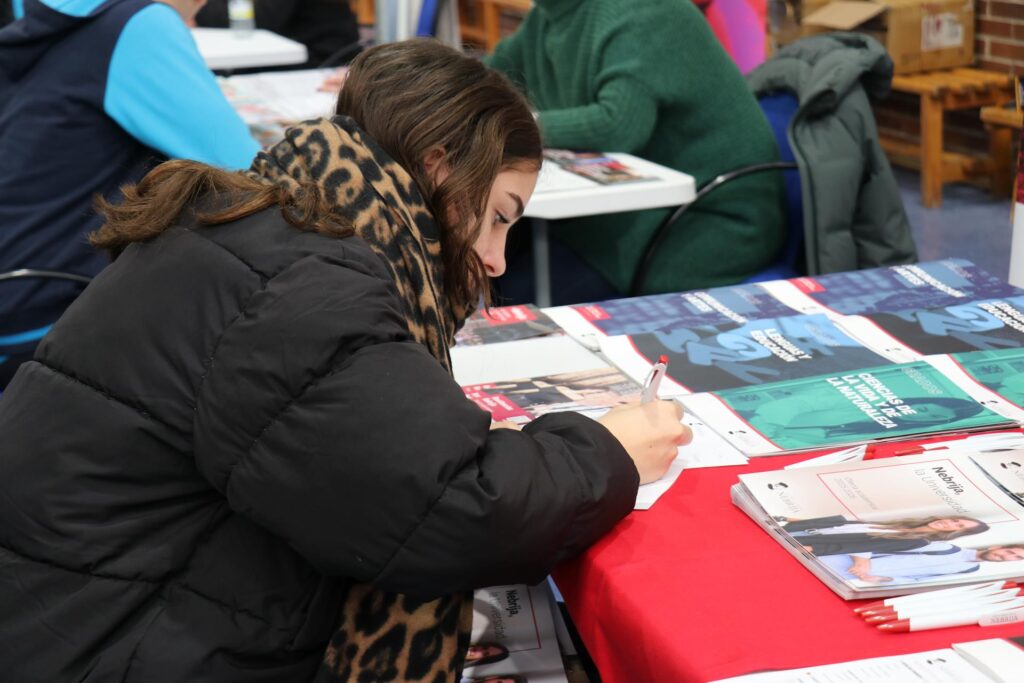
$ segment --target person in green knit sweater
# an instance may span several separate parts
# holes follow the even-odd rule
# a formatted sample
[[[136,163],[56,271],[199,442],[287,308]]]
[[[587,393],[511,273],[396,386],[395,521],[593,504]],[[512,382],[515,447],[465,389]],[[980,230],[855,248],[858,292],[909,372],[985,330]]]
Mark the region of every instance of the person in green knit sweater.
[[[771,129],[737,67],[718,42],[698,8],[689,0],[537,0],[517,32],[499,43],[487,63],[523,86],[538,111],[545,147],[629,153],[693,175],[699,186],[721,173],[746,165],[778,160],[778,150]],[[653,262],[643,293],[676,291],[739,283],[770,265],[785,241],[781,174],[766,173],[741,179],[703,198],[673,230]],[[647,241],[669,210],[655,210],[572,219],[553,225],[551,236],[597,271],[618,294],[626,294]],[[553,295],[559,299],[557,266]]]

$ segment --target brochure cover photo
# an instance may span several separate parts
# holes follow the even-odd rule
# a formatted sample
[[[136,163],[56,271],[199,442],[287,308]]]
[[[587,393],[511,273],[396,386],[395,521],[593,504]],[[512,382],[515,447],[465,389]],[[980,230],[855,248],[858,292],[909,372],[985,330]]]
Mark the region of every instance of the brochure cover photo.
[[[475,345],[511,341],[560,333],[561,329],[537,307],[531,304],[526,305],[495,307],[488,310],[480,309],[468,318],[463,326],[456,335],[456,345]]]
[[[798,278],[788,281],[817,304],[839,314],[862,314],[939,308],[973,301],[1011,297],[1024,295],[1023,291],[988,273],[968,261],[960,259],[948,259],[923,263],[845,272],[812,277]]]
[[[592,337],[609,336],[668,330],[705,325],[740,324],[757,319],[792,315],[794,311],[755,283],[681,293],[662,294],[612,300],[583,305],[566,306],[547,309],[548,313],[571,334],[584,341]]]
[[[1010,298],[968,302],[936,309],[913,310],[894,313],[875,313],[863,316],[873,326],[914,353],[921,355],[944,354],[996,349],[1017,348],[1024,346],[1024,296]]]
[[[559,647],[553,615],[554,601],[546,581],[536,586],[516,585],[497,586],[474,591],[473,620],[469,646],[461,683],[568,683]]]
[[[941,455],[923,454],[817,467],[740,475],[733,497],[747,513],[776,536],[796,556],[845,598],[853,595],[909,592],[914,588],[987,581],[1024,574],[1024,507],[1012,496],[1008,495],[970,454]]]
[[[747,455],[764,455],[815,448],[850,445],[878,440],[955,431],[967,431],[1011,423],[1010,419],[983,405],[951,378],[925,361],[879,367],[682,397],[682,402],[706,422],[714,425],[725,438]]]
[[[567,171],[571,172],[603,185],[607,185],[652,180],[652,176],[644,175],[616,159],[598,152],[575,151],[558,149],[549,149],[544,152],[545,158],[554,162]]]
[[[614,368],[604,368],[537,377],[464,386],[463,390],[467,397],[492,414],[494,420],[524,423],[546,414],[556,412],[574,411],[586,413],[596,411],[603,412],[612,407],[638,401],[641,394],[641,386]]]
[[[890,361],[848,334],[829,317],[818,314],[756,320],[740,325],[704,326],[630,336],[614,337],[602,340],[601,347],[608,358],[635,379],[643,379],[656,359],[663,355],[669,357],[668,376],[680,394],[743,387],[882,365]]]

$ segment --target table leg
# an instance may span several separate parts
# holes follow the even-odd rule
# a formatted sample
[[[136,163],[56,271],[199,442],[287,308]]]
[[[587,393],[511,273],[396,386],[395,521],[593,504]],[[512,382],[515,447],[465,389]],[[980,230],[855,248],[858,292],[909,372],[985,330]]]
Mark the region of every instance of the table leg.
[[[1012,192],[1012,170],[1014,143],[1013,129],[1003,126],[990,126],[990,162],[993,166],[990,170],[991,190],[993,196],[1004,200]]]
[[[921,142],[921,187],[922,203],[926,208],[939,207],[942,202],[942,169],[943,141],[943,111],[940,100],[926,95],[920,96]]]
[[[541,307],[551,306],[551,285],[548,234],[548,221],[540,218],[531,218],[533,261],[536,304]]]
[[[495,47],[500,40],[500,10],[497,3],[490,0],[484,0],[481,7],[482,11],[483,25],[485,36],[485,46],[487,53],[492,53]]]

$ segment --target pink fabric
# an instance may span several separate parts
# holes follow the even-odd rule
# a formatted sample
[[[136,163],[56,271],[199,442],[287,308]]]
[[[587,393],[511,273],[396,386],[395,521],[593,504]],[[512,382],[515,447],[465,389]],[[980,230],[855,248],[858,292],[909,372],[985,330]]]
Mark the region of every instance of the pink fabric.
[[[764,61],[766,56],[766,16],[767,0],[696,0],[696,4],[702,9],[714,33],[743,73],[747,73]]]

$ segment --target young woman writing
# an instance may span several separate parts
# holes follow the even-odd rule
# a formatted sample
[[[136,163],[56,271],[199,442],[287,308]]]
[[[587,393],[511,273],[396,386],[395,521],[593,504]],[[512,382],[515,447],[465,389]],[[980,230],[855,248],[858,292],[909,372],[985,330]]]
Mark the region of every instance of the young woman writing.
[[[300,124],[279,145],[258,155],[249,174],[231,174],[193,162],[170,162],[155,169],[118,204],[104,204],[106,223],[92,241],[117,255],[43,341],[35,358],[17,373],[0,405],[0,670],[11,680],[270,681],[333,680],[455,680],[468,644],[471,588],[542,579],[555,563],[580,552],[630,511],[638,483],[659,478],[689,435],[674,404],[659,402],[615,410],[598,423],[574,414],[547,415],[520,430],[492,429],[489,416],[467,400],[450,376],[448,350],[456,330],[503,265],[504,238],[533,191],[541,154],[539,133],[524,99],[498,74],[438,43],[415,41],[371,48],[354,62],[334,118]]]

